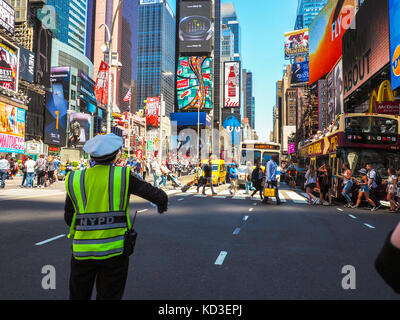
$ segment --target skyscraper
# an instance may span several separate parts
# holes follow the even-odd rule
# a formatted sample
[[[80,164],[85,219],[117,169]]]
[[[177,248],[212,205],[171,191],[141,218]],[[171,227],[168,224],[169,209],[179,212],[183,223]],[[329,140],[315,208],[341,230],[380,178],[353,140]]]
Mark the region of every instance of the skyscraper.
[[[253,97],[253,76],[251,71],[247,71],[246,69],[243,69],[242,74],[242,86],[244,106],[243,109],[243,118],[247,118],[250,126],[253,130],[255,127],[255,97]]]
[[[294,29],[297,30],[308,28],[311,23],[313,20],[319,13],[329,0],[298,0],[298,4],[297,15],[296,21]]]
[[[137,110],[143,109],[144,105],[144,100],[148,97],[159,97],[162,95],[165,102],[165,113],[167,117],[174,109],[174,101],[175,97],[174,93],[175,87],[174,83],[175,75],[175,32],[176,28],[175,15],[171,8],[166,0],[161,0],[139,5],[138,41],[137,72],[137,80],[136,84],[137,94]]]
[[[77,50],[81,53],[86,55],[87,51],[91,51],[86,42],[88,33],[87,32],[87,24],[88,2],[90,2],[91,8],[92,11],[93,1],[87,0],[47,0],[47,4],[54,7],[56,11],[56,32],[54,32],[55,38]]]
[[[222,24],[224,24],[228,26],[232,31],[234,35],[234,60],[236,61],[240,61],[241,59],[241,30],[237,14],[236,13],[233,3],[223,3],[225,4],[221,4],[221,16]]]

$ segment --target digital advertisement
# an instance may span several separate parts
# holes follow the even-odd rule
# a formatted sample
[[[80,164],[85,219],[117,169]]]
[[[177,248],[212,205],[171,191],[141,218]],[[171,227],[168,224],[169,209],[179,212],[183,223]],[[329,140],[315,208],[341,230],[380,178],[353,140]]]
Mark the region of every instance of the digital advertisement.
[[[229,62],[225,62],[224,65],[224,107],[229,108],[240,108],[241,94],[241,66],[240,62],[234,61]]]
[[[10,44],[4,39],[0,36],[0,86],[8,89],[12,91],[17,91],[18,89],[19,56],[19,49]]]
[[[310,62],[307,61],[303,62],[295,63],[292,65],[291,78],[291,83],[294,84],[298,84],[307,83],[309,80],[309,63]]]
[[[159,128],[160,122],[159,117],[160,119],[160,98],[158,97],[148,97],[146,100],[146,124],[147,128]]]
[[[314,20],[309,27],[310,37],[310,54],[309,58],[310,62],[310,85],[314,83],[319,79],[327,74],[335,65],[342,55],[342,38],[346,30],[352,27],[352,23],[354,16],[354,0],[345,0],[341,1],[333,0],[329,0],[329,1]]]
[[[69,120],[70,126],[68,141],[68,146],[71,148],[83,148],[86,142],[90,139],[91,123],[91,117],[89,114],[81,113],[72,113]]]
[[[107,105],[108,103],[108,86],[109,68],[110,70],[109,65],[102,61],[100,66],[99,69],[96,81],[95,91],[95,95],[98,103],[100,104]]]
[[[211,52],[211,43],[213,32],[213,25],[211,17],[211,1],[182,1],[180,5],[179,35],[180,43],[180,53],[207,53]]]
[[[197,110],[212,109],[212,85],[213,81],[212,68],[212,59],[205,57],[180,57],[177,72],[177,90],[178,106],[179,110]]]

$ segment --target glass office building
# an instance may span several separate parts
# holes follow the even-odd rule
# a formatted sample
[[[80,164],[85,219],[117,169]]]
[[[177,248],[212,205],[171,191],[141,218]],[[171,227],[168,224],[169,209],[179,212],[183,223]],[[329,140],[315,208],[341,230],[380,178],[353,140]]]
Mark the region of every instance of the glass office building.
[[[175,97],[174,93],[175,87],[174,83],[175,75],[175,34],[176,28],[175,15],[173,11],[166,0],[160,1],[149,1],[144,4],[139,5],[138,35],[137,72],[136,90],[137,96],[137,110],[143,109],[147,97],[160,97],[162,93],[165,102],[166,116],[169,116],[174,110],[174,101]]]
[[[298,0],[298,3],[297,16],[294,30],[299,30],[301,29],[308,28],[311,23],[313,20],[319,13],[329,0]]]
[[[224,24],[228,26],[232,31],[234,35],[234,60],[236,61],[240,61],[241,59],[241,29],[237,15],[233,4],[231,3],[225,3],[221,5],[221,16],[222,24]]]

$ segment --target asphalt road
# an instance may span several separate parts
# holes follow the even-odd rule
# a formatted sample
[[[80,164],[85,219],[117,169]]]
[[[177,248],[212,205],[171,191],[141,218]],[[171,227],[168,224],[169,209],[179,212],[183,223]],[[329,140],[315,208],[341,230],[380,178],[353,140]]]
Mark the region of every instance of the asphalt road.
[[[299,189],[296,194],[282,185],[281,192],[286,202],[279,207],[273,204],[262,205],[260,201],[247,198],[242,195],[232,198],[224,185],[218,189],[219,197],[202,197],[192,192],[183,195],[178,191],[167,191],[170,195],[169,212],[160,216],[149,203],[137,198],[131,198],[131,213],[139,211],[135,225],[139,235],[134,255],[130,259],[131,263],[124,299],[145,300],[223,300],[306,299],[398,299],[397,295],[382,281],[374,269],[373,263],[388,233],[399,221],[399,216],[380,209],[377,213],[360,210],[345,209],[340,205],[329,207],[307,205]],[[63,208],[65,197],[63,183],[50,188],[38,190],[18,190],[11,185],[0,193],[0,252],[1,256],[0,273],[0,299],[35,299],[52,300],[68,298],[69,265],[71,254],[71,240],[66,237],[68,229],[63,220]],[[42,268],[47,265],[55,266],[56,274],[56,288],[47,290],[42,289]],[[354,266],[356,273],[356,289],[344,290],[342,286],[342,268],[347,265]]]

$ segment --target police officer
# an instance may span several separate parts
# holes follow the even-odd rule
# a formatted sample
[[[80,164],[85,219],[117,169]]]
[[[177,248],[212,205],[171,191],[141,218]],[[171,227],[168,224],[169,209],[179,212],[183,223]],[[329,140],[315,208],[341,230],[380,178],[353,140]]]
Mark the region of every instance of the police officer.
[[[113,134],[98,135],[85,144],[84,151],[88,153],[95,162],[95,166],[89,169],[71,172],[67,175],[66,182],[67,196],[65,206],[65,221],[70,228],[69,237],[73,236],[70,282],[70,300],[90,300],[93,287],[96,281],[97,300],[118,300],[122,298],[128,273],[129,257],[124,251],[124,236],[127,230],[131,229],[131,223],[129,217],[129,198],[131,194],[141,197],[157,205],[160,214],[167,211],[168,197],[165,192],[148,184],[134,175],[130,168],[124,167],[117,167],[112,165],[117,156],[123,144],[123,139]]]

